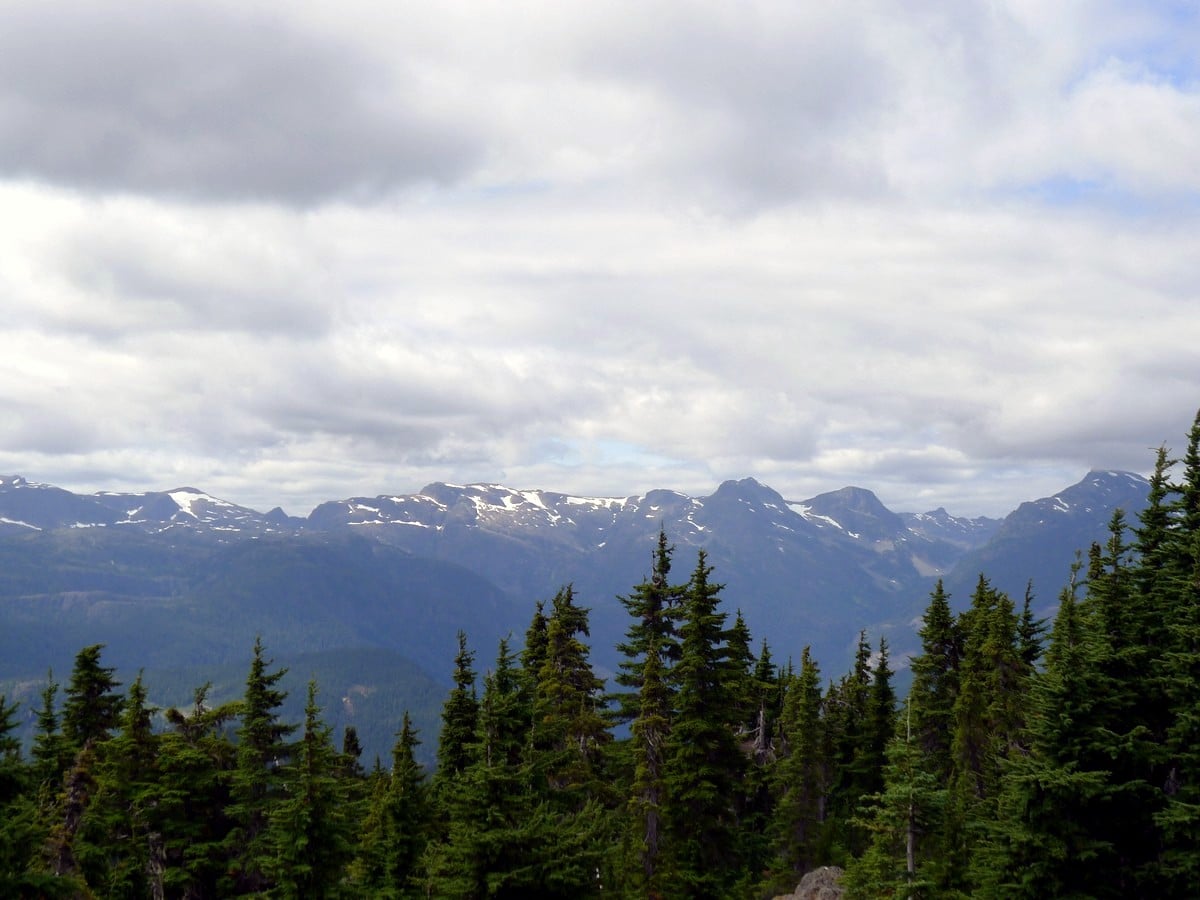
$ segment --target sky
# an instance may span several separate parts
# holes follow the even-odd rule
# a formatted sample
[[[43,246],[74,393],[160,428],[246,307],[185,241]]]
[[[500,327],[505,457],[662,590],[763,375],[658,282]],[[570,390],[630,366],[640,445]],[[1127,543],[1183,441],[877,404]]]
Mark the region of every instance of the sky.
[[[1078,481],[1091,467],[1148,471],[1160,444],[1181,451],[1200,400],[1200,15],[1194,2],[991,0],[598,0],[591,2],[148,0],[0,0],[0,472],[81,491],[197,488],[242,505],[303,515],[322,500],[413,492],[435,480],[619,497],[664,487],[703,497],[728,478],[754,477],[795,501],[850,484],[872,489],[890,509],[995,516]]]

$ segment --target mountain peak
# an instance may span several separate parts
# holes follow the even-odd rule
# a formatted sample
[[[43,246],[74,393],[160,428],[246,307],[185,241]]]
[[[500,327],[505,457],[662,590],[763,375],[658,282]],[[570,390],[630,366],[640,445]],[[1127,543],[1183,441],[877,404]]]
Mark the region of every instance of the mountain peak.
[[[905,527],[901,517],[885,507],[872,491],[854,486],[848,486],[838,490],[821,494],[801,503],[808,513],[827,518],[837,523],[847,532],[874,541],[893,538],[904,531]]]
[[[732,499],[784,506],[785,502],[783,497],[773,489],[750,477],[737,480],[727,480],[722,483],[713,494],[711,499]]]

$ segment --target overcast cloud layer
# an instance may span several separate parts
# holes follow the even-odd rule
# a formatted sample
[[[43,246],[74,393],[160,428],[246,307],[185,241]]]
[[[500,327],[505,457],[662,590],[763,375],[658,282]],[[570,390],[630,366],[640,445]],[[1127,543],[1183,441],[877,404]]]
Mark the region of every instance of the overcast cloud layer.
[[[414,491],[430,481],[486,481],[587,494],[626,495],[661,486],[704,495],[726,478],[754,476],[795,500],[852,483],[873,489],[891,509],[997,515],[1077,481],[1090,466],[1147,471],[1161,442],[1179,450],[1200,400],[1200,25],[1194,3],[909,0],[543,3],[289,2],[0,2],[0,470],[78,490],[198,487],[241,504],[303,514],[322,499]]]

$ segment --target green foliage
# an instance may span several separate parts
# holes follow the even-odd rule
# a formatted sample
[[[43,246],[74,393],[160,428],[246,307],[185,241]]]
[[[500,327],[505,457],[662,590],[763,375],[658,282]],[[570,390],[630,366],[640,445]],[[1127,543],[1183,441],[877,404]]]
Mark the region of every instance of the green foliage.
[[[94,644],[83,649],[78,653],[67,689],[62,724],[64,737],[71,748],[78,750],[90,741],[105,740],[119,721],[123,700],[114,690],[121,685],[114,678],[115,668],[100,666],[100,657],[104,644]]]
[[[869,835],[866,850],[849,864],[845,879],[847,897],[865,900],[888,897],[923,898],[937,896],[936,830],[946,805],[947,791],[945,784],[929,766],[918,736],[912,727],[911,699],[905,713],[905,730],[890,741],[887,748],[882,790],[865,798],[859,823]]]
[[[227,868],[226,838],[235,826],[227,811],[231,801],[229,784],[236,761],[236,749],[229,739],[228,728],[241,709],[241,702],[210,706],[208,701],[209,685],[195,689],[191,708],[186,712],[171,707],[164,715],[169,727],[159,738],[157,798],[154,824],[163,838],[163,882],[167,896],[216,897]]]
[[[820,859],[819,844],[823,820],[822,809],[827,792],[828,762],[826,758],[819,669],[806,646],[802,655],[800,671],[788,677],[782,720],[781,757],[774,771],[776,805],[771,823],[774,861],[771,868],[771,886],[778,890],[791,890],[804,873],[817,865]]]
[[[747,764],[737,740],[741,717],[733,690],[743,669],[743,660],[729,660],[725,614],[718,609],[722,586],[710,581],[712,569],[701,550],[684,598],[680,626],[680,659],[671,672],[677,690],[675,715],[665,748],[664,779],[668,801],[666,820],[671,870],[671,893],[691,897],[727,897],[739,873],[741,863],[736,804],[741,792]]]
[[[303,732],[289,763],[283,769],[284,795],[271,812],[263,843],[270,851],[260,864],[264,873],[275,884],[271,895],[290,900],[318,900],[340,896],[343,871],[351,856],[351,822],[347,813],[347,779],[337,779],[340,760],[332,742],[331,731],[322,721],[316,699],[318,686],[311,681],[308,686]]]
[[[951,612],[948,598],[940,578],[930,598],[919,633],[923,651],[911,661],[913,679],[910,694],[909,714],[913,716],[912,726],[915,740],[928,760],[928,769],[945,780],[952,770],[951,743],[954,730],[954,711],[958,693],[959,667],[963,650],[962,632]]]
[[[1027,751],[1010,758],[998,802],[997,816],[980,851],[979,894],[997,897],[1041,897],[1124,896],[1124,891],[1114,873],[1114,846],[1096,826],[1115,797],[1110,772],[1096,767],[1104,763],[1095,751],[1095,742],[1100,735],[1092,701],[1096,694],[1100,657],[1104,652],[1103,634],[1090,629],[1070,589],[1062,594],[1051,640],[1045,672],[1036,680],[1029,694],[1029,719],[1026,733]]]
[[[164,852],[160,832],[153,826],[158,799],[158,737],[152,732],[151,721],[154,710],[147,706],[145,689],[140,675],[129,687],[118,734],[97,745],[91,794],[81,812],[79,828],[71,848],[81,872],[88,883],[106,896],[129,898],[144,896],[152,888],[149,873],[161,871]]]
[[[466,770],[472,759],[471,746],[474,741],[479,711],[479,705],[475,690],[474,652],[468,649],[465,634],[461,629],[458,634],[458,651],[454,659],[453,688],[444,705],[437,755],[437,766],[433,785],[435,793],[440,795],[449,789],[455,779]]]
[[[236,824],[226,838],[232,856],[230,892],[238,894],[261,892],[271,884],[267,873],[274,848],[268,837],[269,819],[283,798],[285,789],[284,772],[292,750],[286,739],[296,730],[296,726],[280,722],[278,710],[286,695],[277,685],[287,670],[268,671],[272,661],[266,659],[261,638],[256,638],[252,662],[240,711],[236,764],[230,780],[230,804],[226,812]]]

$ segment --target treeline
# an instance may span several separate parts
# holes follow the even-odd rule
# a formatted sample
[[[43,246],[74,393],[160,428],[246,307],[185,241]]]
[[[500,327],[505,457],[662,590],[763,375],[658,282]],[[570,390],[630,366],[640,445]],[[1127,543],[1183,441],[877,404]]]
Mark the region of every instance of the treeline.
[[[80,651],[61,703],[53,677],[45,690],[28,759],[15,739],[16,707],[0,697],[0,896],[202,898],[231,896],[509,898],[614,896],[676,898],[764,897],[793,888],[803,873],[823,864],[843,865],[847,892],[854,897],[1191,897],[1200,874],[1200,416],[1196,417],[1178,478],[1167,450],[1159,450],[1147,508],[1133,529],[1116,513],[1107,538],[1077,563],[1048,633],[1028,591],[1020,608],[981,577],[968,607],[956,616],[940,584],[929,597],[909,698],[897,705],[886,641],[873,648],[862,633],[851,672],[827,681],[806,649],[780,665],[764,640],[757,649],[740,612],[730,621],[703,551],[686,580],[672,579],[672,547],[661,533],[646,580],[621,599],[630,617],[618,673],[607,686],[590,664],[588,613],[568,586],[535,610],[519,651],[503,640],[481,679],[466,637],[461,634],[431,775],[414,760],[420,737],[403,717],[390,761],[365,765],[351,728],[337,747],[310,683],[303,724],[281,721],[281,676],[257,641],[241,700],[212,708],[202,687],[190,710],[152,710],[140,677],[122,694],[97,645]]]
[[[568,586],[536,609],[519,652],[505,639],[483,678],[461,633],[432,776],[414,759],[419,738],[405,715],[389,762],[364,767],[354,730],[346,730],[339,750],[321,716],[316,683],[310,683],[303,725],[280,720],[282,675],[256,641],[242,699],[212,708],[202,687],[189,710],[150,708],[140,675],[123,694],[98,644],[79,652],[61,703],[53,676],[43,693],[30,759],[23,759],[16,736],[17,708],[0,698],[0,896],[129,897],[580,897],[601,895],[719,897],[760,894],[769,884],[792,885],[809,864],[848,857],[861,829],[850,820],[862,796],[878,788],[896,705],[885,643],[876,655],[861,636],[854,671],[822,690],[816,663],[805,650],[798,668],[777,666],[765,641],[756,654],[740,612],[729,624],[703,551],[687,581],[670,580],[672,548],[660,533],[650,577],[623,598],[631,622],[611,694],[589,663],[588,613]]]

